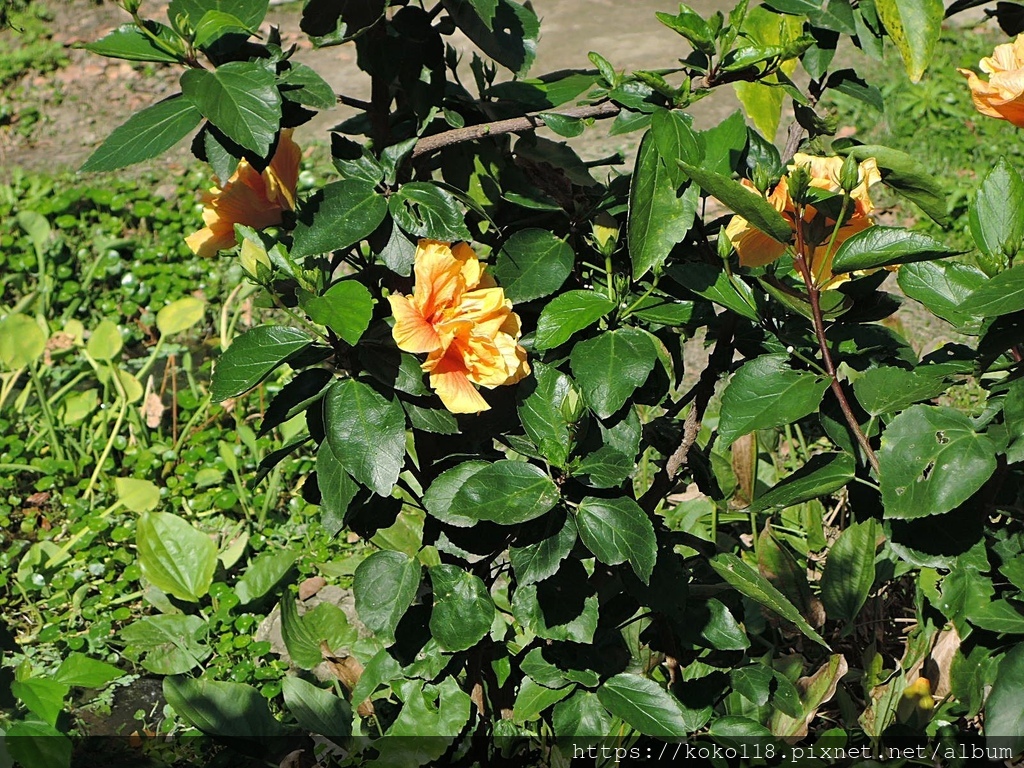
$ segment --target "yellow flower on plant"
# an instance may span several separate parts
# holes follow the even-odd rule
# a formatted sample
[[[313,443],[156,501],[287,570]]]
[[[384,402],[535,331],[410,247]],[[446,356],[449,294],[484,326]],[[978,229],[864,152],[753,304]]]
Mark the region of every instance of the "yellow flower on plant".
[[[979,64],[980,69],[990,77],[987,82],[978,77],[973,71],[961,68],[957,70],[967,78],[975,107],[981,114],[999,119],[1007,120],[1018,127],[1024,127],[1024,36],[1018,36],[1014,42],[996,46],[991,57],[984,57]]]
[[[453,413],[478,413],[490,407],[473,385],[491,388],[516,383],[530,373],[525,349],[517,343],[521,333],[519,316],[511,311],[511,303],[489,275],[470,246],[423,239],[417,245],[414,268],[415,281],[412,295],[393,294],[388,297],[395,320],[393,336],[399,348],[408,352],[428,355],[421,368],[429,374],[430,386],[437,392],[446,408]]]
[[[832,234],[838,222],[810,205],[805,205],[803,211],[805,233],[813,241],[805,243],[810,254],[810,269],[815,285],[822,288],[833,287],[847,278],[832,275],[831,263],[835,253],[845,240],[872,225],[871,213],[874,209],[869,192],[870,186],[882,179],[875,158],[868,158],[859,164],[859,182],[850,194],[853,205],[844,217],[833,240]],[[787,176],[783,176],[766,199],[789,221],[794,233],[790,243],[784,244],[757,229],[744,218],[738,215],[733,217],[726,229],[726,235],[738,253],[741,265],[747,267],[763,266],[778,259],[796,239],[796,205],[790,194]],[[802,165],[809,171],[811,187],[837,194],[841,192],[840,177],[844,162],[843,157],[818,157],[797,153],[788,171]],[[753,183],[746,179],[741,182],[754,194],[759,194]],[[814,231],[820,234],[816,241],[813,236]]]
[[[203,212],[204,228],[187,237],[186,242],[191,250],[199,256],[214,256],[221,250],[233,247],[236,242],[234,224],[240,224],[260,229],[282,223],[284,211],[294,209],[301,151],[292,138],[292,129],[282,130],[275,154],[267,168],[260,174],[244,158],[239,161],[236,171],[225,184],[213,188],[203,196],[204,208]]]

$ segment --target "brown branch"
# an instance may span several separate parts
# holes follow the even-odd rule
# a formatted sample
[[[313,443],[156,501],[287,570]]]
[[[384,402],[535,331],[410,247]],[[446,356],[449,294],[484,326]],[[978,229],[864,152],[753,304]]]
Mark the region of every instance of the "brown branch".
[[[796,153],[804,134],[804,129],[797,121],[789,126],[787,141],[781,156],[781,163],[783,167],[787,166]]]
[[[491,136],[531,131],[544,125],[543,113],[537,112],[518,117],[454,129],[425,137],[417,143],[412,155],[413,159],[435,152],[446,147]],[[618,105],[608,100],[597,104],[570,108],[544,111],[567,117],[581,119],[592,118],[601,119],[615,116],[622,110]]]

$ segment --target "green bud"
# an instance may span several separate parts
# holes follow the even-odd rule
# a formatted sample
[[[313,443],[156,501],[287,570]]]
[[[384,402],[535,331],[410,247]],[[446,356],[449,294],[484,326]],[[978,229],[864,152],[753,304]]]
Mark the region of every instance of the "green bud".
[[[717,245],[717,252],[720,258],[724,261],[728,259],[733,249],[732,243],[725,233],[725,228],[722,228],[719,232],[716,245]]]
[[[615,218],[605,211],[597,216],[592,225],[592,234],[594,243],[598,251],[603,255],[610,255],[617,246],[619,234],[619,225]]]
[[[759,163],[753,168],[752,181],[757,190],[764,195],[768,192],[773,180],[773,175],[770,169],[764,165]]]
[[[135,16],[138,12],[141,6],[141,0],[123,0],[123,7],[130,15]]]
[[[849,194],[857,187],[860,182],[860,173],[859,164],[852,154],[847,156],[843,164],[840,175],[840,186],[845,192]]]
[[[574,387],[570,387],[563,400],[560,406],[560,411],[563,418],[570,423],[575,423],[582,417],[585,409],[585,405],[582,398],[579,393]]]
[[[803,205],[809,202],[807,194],[810,186],[811,176],[809,168],[805,165],[798,165],[789,173],[787,183],[790,196],[797,203]]]

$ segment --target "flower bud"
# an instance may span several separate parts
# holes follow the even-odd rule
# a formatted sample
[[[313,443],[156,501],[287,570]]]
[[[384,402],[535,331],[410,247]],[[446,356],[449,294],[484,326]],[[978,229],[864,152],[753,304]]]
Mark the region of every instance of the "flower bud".
[[[240,253],[240,260],[242,268],[251,276],[255,279],[260,280],[260,274],[259,265],[263,265],[264,271],[271,270],[271,263],[266,249],[251,240],[247,238],[243,238]]]
[[[123,4],[122,6],[126,12],[133,16],[137,14],[141,6],[141,0],[123,0]]]
[[[592,224],[592,233],[595,245],[598,251],[603,255],[609,255],[614,251],[617,246],[619,233],[619,225],[615,218],[606,212],[601,212]]]
[[[771,170],[765,165],[759,163],[754,167],[751,180],[759,192],[763,195],[767,193],[774,179]]]
[[[570,423],[575,423],[582,417],[585,409],[585,405],[582,398],[574,386],[569,388],[560,406],[560,412],[563,418]]]
[[[846,157],[841,170],[839,179],[840,187],[847,193],[851,193],[857,187],[860,182],[860,170],[858,162],[852,154]]]
[[[807,194],[810,186],[811,178],[810,169],[805,165],[797,165],[788,175],[787,185],[790,196],[797,203],[803,205],[809,202]]]

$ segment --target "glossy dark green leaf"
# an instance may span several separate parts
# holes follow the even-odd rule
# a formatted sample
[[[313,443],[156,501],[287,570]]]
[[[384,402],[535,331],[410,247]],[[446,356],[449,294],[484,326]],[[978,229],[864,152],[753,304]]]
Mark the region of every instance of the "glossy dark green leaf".
[[[898,284],[906,295],[921,303],[934,314],[962,329],[972,329],[977,334],[978,318],[960,309],[964,301],[987,281],[986,274],[976,267],[956,262],[922,262],[903,266],[898,273]]]
[[[320,508],[321,514],[321,524],[331,536],[335,535],[343,528],[346,515],[350,504],[357,494],[359,487],[332,451],[328,440],[324,440],[317,449],[316,466],[317,484],[321,494]]]
[[[427,408],[404,401],[402,405],[406,412],[409,419],[410,426],[414,429],[437,434],[451,435],[460,433],[459,425],[455,415],[443,408]]]
[[[596,322],[615,308],[614,302],[606,296],[593,290],[573,290],[560,294],[551,300],[542,310],[537,322],[535,348],[539,350],[554,348],[568,341],[572,335]]]
[[[63,660],[53,675],[53,679],[58,682],[69,686],[93,689],[101,688],[120,677],[124,676],[124,672],[111,664],[98,660],[77,652],[71,652]]]
[[[1012,634],[1019,635],[1024,634],[1024,614],[1021,610],[1022,606],[1004,599],[997,599],[974,608],[968,608],[967,619],[974,625],[982,629],[1003,634]]]
[[[323,689],[295,676],[286,676],[282,681],[281,687],[285,705],[301,727],[306,731],[324,736],[336,744],[343,745],[351,735],[352,717],[351,707],[347,701],[331,691]]]
[[[923,166],[909,154],[879,145],[859,145],[840,150],[845,154],[849,154],[859,161],[875,158],[884,183],[914,203],[933,219],[941,223],[948,218],[945,193],[941,184],[925,170]],[[931,3],[936,0],[924,0]]]
[[[574,432],[570,430],[573,420],[570,416],[571,405],[580,398],[571,379],[556,369],[536,362],[533,366],[534,377],[531,387],[519,403],[518,410],[519,417],[527,434],[548,461],[561,468],[567,463],[574,439]]]
[[[285,594],[279,603],[281,623],[281,635],[291,661],[300,668],[308,670],[313,668],[323,661],[323,656],[320,645],[320,640],[313,631],[312,625],[306,622],[299,615],[295,599],[289,594]]]
[[[970,294],[958,308],[961,313],[980,317],[994,317],[1014,313],[1024,309],[1024,266],[1015,266],[992,277]]]
[[[522,681],[513,705],[513,720],[518,723],[523,723],[537,719],[543,712],[572,693],[574,687],[567,687],[556,689],[544,687],[528,677]]]
[[[580,538],[598,560],[608,565],[615,565],[628,561],[636,574],[645,584],[649,583],[657,555],[657,542],[651,521],[636,502],[626,497],[606,499],[585,497],[576,511],[576,521]]]
[[[347,179],[328,184],[301,207],[295,231],[291,255],[295,258],[299,258],[346,249],[373,233],[382,222],[387,214],[388,204],[386,198],[376,192],[373,183],[363,180]]]
[[[987,736],[1001,737],[1000,744],[1005,741],[1012,753],[1017,754],[1024,748],[1024,644],[1015,644],[999,662],[992,687],[985,704],[985,732]]]
[[[228,349],[222,354],[215,367],[211,387],[211,396],[216,402],[241,395],[258,384],[278,367],[286,362],[294,355],[309,347],[314,340],[303,331],[283,326],[264,325],[253,328],[236,338]]]
[[[458,201],[446,190],[434,184],[426,182],[412,182],[402,186],[389,200],[389,211],[400,228],[411,235],[426,237],[445,241],[468,240],[471,236],[465,225],[463,212]]]
[[[701,263],[688,263],[670,266],[666,272],[673,280],[694,293],[727,308],[748,319],[758,321],[759,317],[757,301],[750,286],[736,275],[731,275],[723,268]]]
[[[209,590],[217,563],[217,547],[209,536],[195,528],[191,523],[171,513],[146,512],[138,518],[136,539],[139,563],[144,577],[158,588],[188,602],[198,602]]]
[[[579,385],[589,406],[600,418],[607,418],[620,409],[636,389],[643,384],[654,367],[657,357],[656,350],[649,337],[641,331],[634,328],[625,327],[604,333],[594,338],[577,343],[572,350],[570,361],[574,378]]]
[[[832,73],[828,78],[826,88],[834,90],[856,99],[875,108],[881,113],[884,109],[884,102],[882,94],[878,87],[868,83],[857,75],[853,69],[843,69]]]
[[[730,671],[729,678],[732,689],[756,705],[763,706],[769,699],[771,684],[774,678],[771,668],[762,664],[752,664],[736,668]]]
[[[481,640],[489,631],[495,615],[495,607],[486,587],[480,578],[455,565],[440,565],[429,568],[429,572],[433,593],[433,604],[429,625],[432,636],[443,650],[451,652],[466,650]]]
[[[535,58],[540,25],[539,20],[532,9],[512,0],[443,0],[443,4],[463,33],[488,56],[521,77],[527,73]]]
[[[108,57],[136,61],[176,63],[182,59],[183,49],[181,41],[169,27],[154,21],[146,21],[147,27],[164,45],[157,45],[154,40],[134,23],[126,24],[120,26],[100,39],[83,47],[92,53]]]
[[[983,268],[991,275],[1005,267],[1009,257],[1015,254],[1024,244],[1024,177],[1004,158],[1000,158],[984,178],[971,205],[969,219],[972,236],[978,247],[987,258],[985,263],[992,263],[994,270],[982,263]]]
[[[175,95],[136,113],[112,132],[79,169],[84,172],[111,171],[156,157],[173,147],[199,125],[202,115],[194,105],[180,95]]]
[[[713,598],[706,601],[706,605],[708,612],[708,621],[700,630],[700,635],[715,649],[721,651],[729,651],[744,650],[750,647],[750,641],[745,631],[726,606],[719,600]]]
[[[641,734],[663,738],[685,738],[690,731],[683,717],[678,701],[654,681],[632,674],[623,673],[614,676],[605,681],[597,692],[598,700],[611,714],[622,719]]]
[[[996,447],[989,437],[976,432],[968,416],[952,408],[920,405],[915,405],[898,415],[883,433],[878,459],[880,464],[880,483],[885,518],[909,519],[948,512],[963,503],[982,486],[996,468]]]
[[[507,239],[497,255],[494,267],[494,275],[508,298],[517,303],[532,300],[556,292],[570,274],[574,261],[573,251],[567,243],[550,232],[542,229],[522,229],[515,232]]]
[[[16,679],[10,683],[10,693],[24,705],[31,713],[51,726],[55,726],[64,705],[64,700],[68,695],[71,689],[68,685],[47,677],[32,677],[22,680]]]
[[[793,235],[793,231],[789,221],[758,193],[725,176],[680,160],[679,164],[690,178],[708,193],[748,221],[759,230],[781,243],[789,243]]]
[[[856,462],[850,454],[841,453],[837,454],[819,454],[812,457],[799,469],[779,482],[768,491],[757,496],[751,506],[751,511],[758,512],[775,508],[785,508],[834,493],[842,488],[853,479],[856,468]]]
[[[208,735],[265,745],[282,735],[284,730],[280,723],[271,714],[268,701],[253,686],[231,682],[220,682],[207,678],[194,679],[181,676],[166,677],[163,682],[163,693],[167,702],[184,720]]]
[[[612,730],[612,719],[594,692],[577,689],[572,696],[556,704],[553,711],[552,720],[555,732],[561,738],[570,738],[607,736]]]
[[[516,590],[513,600],[513,615],[520,624],[541,638],[579,643],[592,643],[597,627],[599,614],[598,597],[586,582],[586,572],[578,561],[567,560],[562,563],[558,577],[533,584],[521,586]]]
[[[381,496],[388,496],[396,483],[405,461],[405,413],[397,400],[387,400],[370,386],[353,378],[334,383],[325,398],[325,422],[328,442],[335,457],[355,479]]]
[[[218,11],[237,17],[248,29],[257,29],[266,16],[269,0],[171,0],[167,10],[168,16],[173,25],[179,17],[187,17],[189,25],[193,30],[208,11]]]
[[[867,600],[875,579],[875,559],[880,527],[875,519],[869,518],[861,522],[848,526],[829,549],[821,580],[821,598],[829,618],[851,622],[855,620]]]
[[[298,552],[285,548],[264,551],[254,560],[250,563],[245,572],[236,584],[235,591],[241,604],[247,604],[265,595],[281,581],[294,564],[298,557]]]
[[[332,108],[337,102],[337,97],[332,87],[317,72],[307,65],[292,62],[289,69],[279,78],[279,84],[283,98],[290,101],[317,109],[324,110]]]
[[[878,15],[903,58],[906,70],[912,82],[918,83],[929,63],[940,36],[945,10],[942,0],[874,0]]]
[[[356,609],[360,619],[383,642],[389,644],[394,641],[394,631],[416,596],[420,581],[420,564],[401,552],[389,551],[379,551],[372,554],[360,563],[356,570],[353,587]]]
[[[794,370],[788,364],[788,356],[783,353],[762,356],[746,363],[735,373],[723,394],[719,426],[719,444],[724,448],[740,437],[753,431],[792,423],[816,410],[829,384],[827,379],[814,373]]]
[[[167,614],[142,617],[121,630],[118,637],[126,644],[125,652],[128,657],[138,661],[146,670],[159,675],[183,674],[199,666],[213,652],[205,642],[208,630],[207,622],[198,616]]]
[[[915,403],[929,400],[945,392],[948,386],[944,377],[921,372],[893,367],[870,368],[852,383],[857,400],[870,415],[879,415],[899,411]]]
[[[721,553],[709,561],[713,569],[728,583],[744,595],[773,611],[793,624],[806,636],[823,647],[828,647],[821,637],[786,597],[759,573],[732,553]]]
[[[440,474],[433,482],[424,494],[423,501],[428,513],[445,523],[459,527],[471,527],[476,524],[477,519],[453,513],[451,509],[453,499],[458,491],[470,477],[480,470],[488,466],[488,462],[482,461],[471,461],[462,463]]]
[[[247,27],[244,22],[232,14],[224,11],[214,9],[205,12],[195,27],[193,38],[194,47],[206,50],[212,48],[223,38],[228,35],[240,35],[247,38],[256,31]]]
[[[509,557],[518,585],[525,586],[547,579],[557,572],[559,565],[570,553],[577,540],[577,530],[574,521],[570,518],[557,517],[552,519],[551,525],[558,525],[554,530],[548,529],[548,536],[536,542],[510,547]]]
[[[684,239],[693,222],[697,201],[693,194],[677,195],[676,170],[671,171],[661,155],[653,133],[647,132],[641,142],[631,182],[627,223],[627,235],[634,279],[638,279],[646,273],[663,265],[673,247]]]
[[[4,742],[5,750],[17,765],[44,768],[69,768],[72,764],[73,745],[71,739],[50,724],[33,719],[15,720],[5,727]]]
[[[334,284],[321,297],[307,294],[300,299],[300,305],[314,322],[328,327],[347,343],[355,346],[370,323],[374,303],[369,291],[360,283],[353,280],[343,280]]]
[[[895,227],[872,226],[845,240],[834,256],[832,268],[833,273],[850,272],[912,262],[925,261],[956,255],[957,251],[926,235],[906,229]]]
[[[324,391],[333,378],[333,372],[323,368],[310,368],[300,372],[276,395],[267,408],[257,436],[262,436],[306,410],[312,404],[323,397]]]
[[[597,488],[610,488],[619,486],[628,478],[636,466],[632,458],[621,451],[610,446],[603,446],[596,451],[583,457],[575,470],[576,475],[586,477],[586,485]]]
[[[214,70],[188,69],[181,77],[182,93],[206,118],[229,138],[241,146],[261,156],[266,156],[275,140],[281,121],[281,98],[274,74],[261,63],[237,61],[221,65]]]
[[[450,511],[458,516],[479,520],[489,520],[504,525],[518,524],[538,517],[552,508],[559,499],[558,489],[550,478],[537,466],[523,462],[501,460],[485,467],[472,474],[456,492],[451,501]]]

